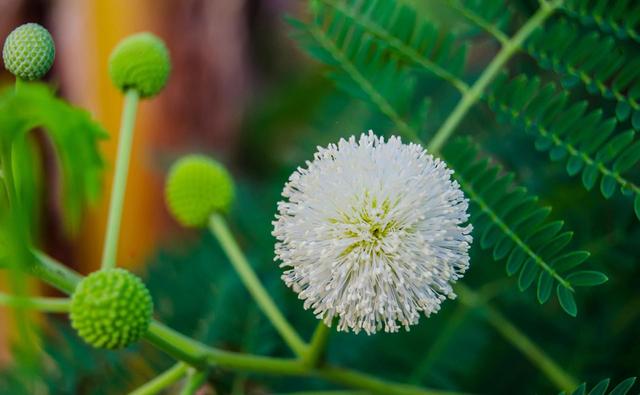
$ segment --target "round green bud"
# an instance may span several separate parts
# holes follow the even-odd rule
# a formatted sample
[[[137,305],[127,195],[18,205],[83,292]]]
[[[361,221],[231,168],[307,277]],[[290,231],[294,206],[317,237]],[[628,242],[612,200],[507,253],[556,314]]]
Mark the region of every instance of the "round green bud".
[[[97,271],[84,278],[78,285],[72,297],[70,315],[72,326],[83,340],[96,348],[116,349],[123,348],[139,340],[147,331],[151,320],[153,305],[151,297],[146,287],[138,277],[124,269],[117,268]]]
[[[123,39],[111,53],[109,61],[109,73],[113,84],[123,92],[132,89],[136,90],[141,97],[151,97],[160,92],[166,84],[171,68],[169,53],[163,41],[152,33],[139,33]]]
[[[38,24],[34,23],[28,23],[20,26],[11,32],[5,41],[3,49],[3,60],[6,69],[17,77],[29,81],[35,80],[41,78],[48,72],[52,65],[55,57],[55,48],[53,40],[50,34],[45,28]]]
[[[216,212],[224,212],[228,210],[234,197],[234,186],[232,178],[224,167],[220,163],[205,156],[197,155],[188,155],[178,160],[171,168],[165,188],[165,195],[168,207],[170,212],[181,225],[189,227],[197,227],[204,226],[211,215]]]

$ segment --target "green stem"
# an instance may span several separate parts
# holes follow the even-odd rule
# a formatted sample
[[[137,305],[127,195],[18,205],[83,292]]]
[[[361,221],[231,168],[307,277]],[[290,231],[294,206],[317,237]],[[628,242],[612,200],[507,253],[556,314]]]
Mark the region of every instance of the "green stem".
[[[331,328],[327,326],[324,322],[320,321],[317,326],[303,360],[304,364],[310,367],[314,367],[318,366],[326,351],[327,342],[331,332]]]
[[[187,372],[188,366],[182,362],[178,362],[172,367],[142,386],[128,394],[131,395],[152,395],[160,393],[164,389],[180,380]]]
[[[310,368],[304,365],[301,360],[287,359],[249,355],[226,351],[210,347],[183,335],[155,321],[151,325],[145,339],[159,349],[176,358],[201,370],[207,367],[215,367],[249,372],[322,378],[332,382],[382,395],[460,395],[460,393],[434,390],[382,380],[370,375],[328,365],[315,368]],[[34,252],[35,261],[32,267],[32,273],[50,284],[67,293],[71,293],[82,277],[72,270],[39,252]]]
[[[207,371],[203,371],[195,370],[191,369],[188,376],[184,386],[181,391],[179,395],[194,395],[196,392],[203,384],[206,380],[207,376]]]
[[[578,386],[578,382],[569,374],[566,372],[549,357],[532,341],[503,315],[486,301],[482,296],[460,283],[456,287],[459,296],[460,302],[470,307],[477,307],[482,309],[486,314],[487,321],[509,342],[516,348],[521,351],[523,355],[546,375],[560,390],[570,392]]]
[[[464,94],[453,111],[433,137],[426,148],[432,153],[438,153],[442,147],[455,130],[469,110],[482,96],[485,90],[498,74],[507,62],[519,49],[525,40],[562,4],[562,0],[557,0],[552,3],[544,5],[527,21],[515,35],[503,44],[501,49],[494,59],[488,65],[469,91]]]
[[[3,305],[17,308],[32,309],[53,313],[65,313],[69,311],[70,307],[70,300],[66,298],[55,298],[33,297],[29,297],[10,295],[0,293],[0,305]]]
[[[260,308],[296,355],[303,358],[308,347],[282,314],[271,297],[260,282],[252,267],[238,246],[229,229],[226,222],[222,216],[218,214],[213,214],[210,219],[209,224],[210,231],[216,236],[222,248],[227,255],[232,265],[240,277],[245,286]]]
[[[414,384],[420,384],[444,350],[447,345],[451,342],[459,327],[467,317],[469,309],[466,305],[459,305],[447,322],[444,328],[440,331],[425,355],[420,361],[416,363],[413,372],[410,376],[408,382]]]
[[[20,77],[16,77],[15,82],[15,91],[18,92],[22,89],[22,88],[27,82],[21,78]]]
[[[115,171],[113,181],[107,226],[102,258],[102,269],[111,268],[116,266],[117,249],[127,180],[130,156],[132,145],[137,106],[139,99],[139,95],[137,91],[133,90],[129,90],[125,93],[124,106],[119,137]]]

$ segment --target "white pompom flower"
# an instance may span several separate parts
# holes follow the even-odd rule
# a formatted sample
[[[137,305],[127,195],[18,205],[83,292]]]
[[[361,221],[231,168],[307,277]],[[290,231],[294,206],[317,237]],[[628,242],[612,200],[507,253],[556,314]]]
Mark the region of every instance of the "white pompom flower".
[[[472,225],[466,225],[468,202],[444,162],[431,156],[418,144],[402,144],[400,137],[391,137],[386,141],[370,132],[357,139],[353,136],[324,148],[319,147],[312,162],[306,161],[307,168],[298,168],[290,177],[283,190],[284,201],[279,202],[273,233],[277,240],[275,254],[285,271],[282,278],[304,301],[305,309],[312,308],[315,315],[329,325],[338,316],[337,330],[372,333],[381,330],[391,333],[418,323],[421,311],[427,316],[439,310],[442,300],[455,297],[452,285],[468,268]]]

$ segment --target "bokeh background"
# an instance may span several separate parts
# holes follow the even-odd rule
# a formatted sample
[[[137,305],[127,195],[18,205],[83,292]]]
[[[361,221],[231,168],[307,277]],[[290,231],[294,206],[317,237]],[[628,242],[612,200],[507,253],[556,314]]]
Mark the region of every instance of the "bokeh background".
[[[47,79],[71,103],[89,109],[113,136],[101,145],[107,163],[103,192],[109,191],[123,96],[110,83],[106,70],[109,53],[119,40],[134,32],[153,31],[167,42],[174,67],[165,92],[140,106],[134,142],[118,259],[119,264],[143,275],[152,292],[158,316],[175,328],[211,344],[239,351],[288,356],[288,350],[253,305],[213,239],[204,233],[180,229],[168,215],[162,198],[164,178],[171,163],[185,153],[198,152],[214,156],[228,166],[238,182],[238,199],[229,218],[245,251],[281,307],[307,338],[316,322],[279,280],[279,270],[273,260],[271,222],[282,185],[293,169],[311,157],[315,147],[372,128],[384,135],[392,132],[389,122],[360,102],[340,93],[325,75],[326,68],[309,59],[289,36],[291,30],[283,17],[288,14],[304,18],[308,3],[297,0],[0,0],[0,38],[22,23],[35,21],[50,29],[56,43],[56,61]],[[640,373],[640,294],[638,290],[640,229],[627,201],[619,196],[607,201],[595,193],[589,193],[532,147],[530,139],[520,132],[497,124],[490,112],[481,106],[469,115],[458,132],[472,134],[508,168],[517,172],[519,181],[554,207],[555,217],[567,220],[568,227],[576,231],[576,246],[592,251],[592,265],[610,276],[609,284],[582,294],[578,319],[563,314],[555,302],[539,307],[532,293],[519,293],[502,266],[475,245],[467,283],[477,288],[489,285],[495,288],[496,304],[524,332],[580,382],[610,377],[615,381]],[[441,312],[404,334],[370,336],[337,334],[331,340],[329,359],[392,379],[442,388],[488,394],[557,393],[552,384],[524,357],[486,323],[483,312],[448,301]],[[94,351],[77,339],[63,317],[48,317],[42,326],[43,366],[36,372],[21,372],[15,365],[14,343],[21,337],[12,324],[11,312],[0,308],[0,394],[20,394],[24,374],[45,394],[119,394],[136,387],[172,364],[168,358],[143,344],[121,352]],[[106,221],[108,192],[89,210],[77,235],[64,234],[60,218],[55,157],[43,140],[44,168],[48,178],[42,208],[43,227],[39,238],[46,251],[84,274],[98,268]],[[267,394],[312,388],[325,389],[327,384],[305,379],[271,378],[214,372],[204,394]],[[437,105],[424,129],[434,131],[455,103],[456,95],[443,85],[429,79],[419,87],[421,94],[434,96]],[[466,69],[473,76],[498,49],[487,37],[476,39]],[[455,28],[457,22],[446,12],[419,0],[414,3],[426,17]],[[516,1],[524,15],[534,7],[535,1]],[[12,84],[12,76],[2,71],[0,85]],[[32,287],[47,295],[55,292],[35,283]]]

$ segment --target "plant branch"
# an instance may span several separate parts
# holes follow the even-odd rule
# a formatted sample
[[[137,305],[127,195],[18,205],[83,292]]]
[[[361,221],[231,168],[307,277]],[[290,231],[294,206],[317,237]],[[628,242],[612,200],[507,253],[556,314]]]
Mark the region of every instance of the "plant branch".
[[[327,342],[331,332],[331,328],[327,326],[324,322],[320,321],[317,326],[310,343],[305,356],[304,355],[303,361],[306,366],[315,367],[320,363],[326,351]]]
[[[260,308],[295,354],[302,358],[306,353],[307,346],[295,330],[284,317],[271,297],[261,283],[253,269],[241,250],[230,231],[224,218],[218,214],[213,214],[210,219],[209,224],[209,228],[212,233],[218,240],[222,248],[247,289]]]
[[[565,371],[548,356],[542,350],[495,308],[491,305],[480,295],[463,284],[459,282],[456,287],[459,297],[461,303],[473,308],[481,308],[486,314],[487,321],[510,343],[521,352],[531,362],[545,374],[560,390],[570,392],[578,386],[578,382],[569,374]]]
[[[188,367],[189,366],[182,362],[178,362],[172,367],[153,379],[129,394],[130,395],[153,395],[157,394],[167,387],[175,383],[186,375]]]
[[[154,320],[144,338],[159,349],[176,358],[198,369],[202,370],[210,366],[220,368],[259,373],[321,378],[334,383],[357,389],[366,390],[376,394],[385,395],[463,395],[457,392],[442,391],[429,389],[381,380],[371,375],[329,365],[325,365],[315,368],[310,368],[304,365],[301,360],[256,356],[226,351],[210,347],[177,332]],[[67,293],[71,293],[82,276],[56,261],[39,252],[34,252],[35,260],[31,268],[32,273],[59,289]]]
[[[507,62],[519,49],[525,40],[562,4],[562,0],[557,0],[540,8],[520,29],[515,35],[502,45],[501,49],[494,59],[488,65],[469,91],[464,94],[455,108],[428,144],[427,148],[432,153],[438,153],[447,140],[454,132],[469,110],[482,96],[485,90],[498,74],[502,68]]]
[[[198,370],[190,369],[187,379],[179,395],[194,395],[199,388],[203,385],[207,378],[207,371],[203,370]]]
[[[16,308],[33,309],[45,312],[56,313],[65,313],[69,311],[70,307],[70,299],[66,298],[29,297],[4,294],[0,292],[0,305],[10,306]]]
[[[102,258],[102,268],[112,268],[116,266],[118,242],[128,174],[129,163],[132,145],[137,106],[139,99],[139,95],[136,90],[130,89],[125,93],[124,104],[117,151],[115,172],[113,180],[108,219]]]

